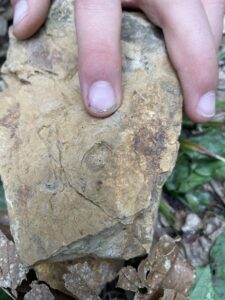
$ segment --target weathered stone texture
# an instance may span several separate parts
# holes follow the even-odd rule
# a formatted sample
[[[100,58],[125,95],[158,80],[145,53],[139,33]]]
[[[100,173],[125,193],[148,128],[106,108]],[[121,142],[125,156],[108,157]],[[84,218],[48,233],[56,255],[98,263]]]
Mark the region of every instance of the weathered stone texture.
[[[11,228],[20,257],[24,264],[29,265],[46,259],[57,260],[93,255],[103,258],[112,258],[127,259],[144,253],[149,250],[152,240],[153,225],[157,211],[161,188],[175,162],[178,148],[177,139],[180,131],[181,117],[181,95],[176,77],[168,61],[163,41],[158,32],[141,15],[130,13],[123,13],[122,47],[123,53],[123,82],[124,94],[123,103],[119,110],[109,118],[103,119],[93,118],[86,113],[81,100],[77,69],[77,50],[73,20],[72,0],[57,0],[52,6],[46,26],[36,35],[28,41],[19,42],[11,35],[10,47],[7,60],[3,68],[4,78],[9,88],[1,96],[0,127],[0,172],[4,183],[11,222]]]

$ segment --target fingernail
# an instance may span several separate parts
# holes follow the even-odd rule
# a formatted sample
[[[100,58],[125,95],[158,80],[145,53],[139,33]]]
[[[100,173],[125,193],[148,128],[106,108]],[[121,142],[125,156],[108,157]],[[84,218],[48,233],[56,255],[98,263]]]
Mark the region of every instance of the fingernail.
[[[21,22],[28,13],[28,4],[26,0],[22,0],[18,1],[14,8],[14,11],[13,24],[16,25]]]
[[[215,114],[215,108],[216,96],[214,91],[211,91],[202,96],[199,101],[197,108],[197,113],[201,116],[206,118],[210,118],[214,116]]]
[[[91,111],[99,113],[104,112],[109,112],[114,111],[117,105],[115,96],[114,91],[112,86],[109,82],[105,81],[98,81],[91,85],[88,96],[88,105]]]

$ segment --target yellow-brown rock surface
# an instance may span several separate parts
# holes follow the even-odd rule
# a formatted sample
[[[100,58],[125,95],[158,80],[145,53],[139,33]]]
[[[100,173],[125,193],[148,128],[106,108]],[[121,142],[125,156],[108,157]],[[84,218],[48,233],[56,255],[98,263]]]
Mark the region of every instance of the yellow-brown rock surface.
[[[27,41],[19,42],[11,35],[10,47],[7,60],[3,68],[4,78],[9,88],[1,95],[0,126],[0,173],[4,184],[11,223],[11,230],[22,262],[28,266],[44,260],[55,261],[93,255],[102,258],[125,259],[144,254],[151,246],[154,222],[158,206],[162,186],[172,169],[176,159],[181,120],[181,95],[176,77],[169,63],[160,33],[140,15],[133,13],[123,13],[123,27],[121,36],[123,57],[123,82],[124,94],[123,103],[119,110],[109,118],[99,119],[89,116],[83,106],[80,93],[77,68],[77,49],[74,30],[72,0],[58,1],[53,3],[46,26],[35,36]]]

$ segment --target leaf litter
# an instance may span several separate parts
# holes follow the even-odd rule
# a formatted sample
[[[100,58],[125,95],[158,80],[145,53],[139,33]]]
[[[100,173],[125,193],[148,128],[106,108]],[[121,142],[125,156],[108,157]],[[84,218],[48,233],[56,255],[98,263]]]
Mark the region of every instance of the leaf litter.
[[[179,245],[179,240],[175,240],[165,234],[159,240],[152,249],[147,258],[141,261],[137,270],[131,266],[128,266],[122,269],[119,273],[119,279],[117,285],[120,288],[134,292],[135,292],[135,300],[148,299],[148,300],[161,299],[156,297],[164,297],[165,300],[168,295],[174,295],[171,299],[187,299],[188,291],[194,283],[195,277],[194,268],[188,263],[183,254]]]

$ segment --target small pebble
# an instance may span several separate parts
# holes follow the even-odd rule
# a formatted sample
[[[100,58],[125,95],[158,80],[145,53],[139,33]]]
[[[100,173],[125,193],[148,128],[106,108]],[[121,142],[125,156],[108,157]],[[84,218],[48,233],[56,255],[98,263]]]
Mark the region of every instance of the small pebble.
[[[189,214],[188,214],[186,218],[185,223],[182,227],[182,231],[185,232],[196,231],[202,227],[202,222],[198,215],[194,214],[195,213],[191,213]]]

